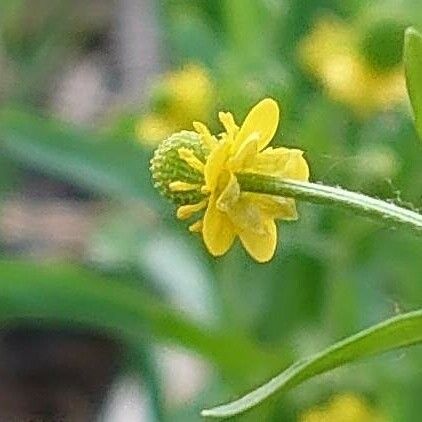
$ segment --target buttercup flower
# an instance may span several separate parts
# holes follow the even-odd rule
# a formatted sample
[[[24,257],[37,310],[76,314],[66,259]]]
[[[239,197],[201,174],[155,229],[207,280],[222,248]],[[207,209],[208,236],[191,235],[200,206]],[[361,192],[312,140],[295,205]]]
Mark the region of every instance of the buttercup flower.
[[[195,214],[205,210],[203,216],[189,227],[191,231],[201,233],[205,244],[210,253],[215,256],[221,256],[227,252],[237,236],[251,256],[259,262],[265,262],[271,259],[276,249],[277,239],[276,219],[291,220],[298,219],[294,199],[242,191],[237,178],[239,173],[253,173],[303,181],[307,181],[309,177],[309,169],[301,150],[295,149],[267,147],[276,132],[279,120],[279,108],[274,100],[267,98],[258,103],[249,113],[241,127],[237,125],[231,113],[219,112],[219,118],[226,130],[217,137],[212,135],[204,124],[198,122],[194,123],[195,132],[181,132],[169,138],[157,150],[152,161],[151,168],[156,187],[164,194],[180,205],[177,211],[177,218],[186,220]]]
[[[207,119],[210,115],[215,94],[215,88],[209,74],[205,68],[196,64],[191,63],[186,65],[183,69],[167,73],[155,86],[152,97],[152,105],[156,110],[145,115],[137,122],[136,129],[136,135],[140,141],[149,145],[156,145],[165,137],[191,124],[192,120],[199,119]]]
[[[303,414],[299,419],[299,422],[382,422],[388,421],[380,414],[373,409],[361,398],[353,394],[343,394],[333,398],[326,406],[318,408],[311,409]]]
[[[318,20],[312,30],[302,41],[299,45],[299,57],[304,67],[322,83],[329,96],[338,101],[347,104],[359,115],[364,116],[376,111],[389,108],[403,101],[407,97],[404,74],[402,67],[397,65],[385,71],[381,71],[370,66],[363,56],[358,47],[358,35],[353,27],[334,17],[327,16]]]

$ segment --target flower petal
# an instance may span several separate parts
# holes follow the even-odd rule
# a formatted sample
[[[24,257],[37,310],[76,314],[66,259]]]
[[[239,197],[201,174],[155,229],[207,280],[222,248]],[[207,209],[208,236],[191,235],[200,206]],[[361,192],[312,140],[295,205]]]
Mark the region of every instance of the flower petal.
[[[240,232],[246,230],[261,234],[265,233],[264,217],[266,217],[261,211],[259,204],[250,199],[242,192],[239,199],[231,204],[224,210],[227,214],[236,230],[236,232]],[[217,205],[222,201],[218,201]]]
[[[268,217],[273,219],[294,220],[298,218],[295,201],[293,198],[288,198],[270,195],[255,193],[247,192],[243,192],[242,196],[248,200],[248,201],[253,202],[258,205],[262,213]]]
[[[235,233],[234,228],[230,220],[226,214],[217,209],[216,200],[215,195],[211,195],[208,207],[205,213],[202,230],[204,242],[210,253],[215,256],[220,256],[226,253],[232,245],[235,238]]]
[[[223,167],[229,155],[229,142],[221,141],[211,152],[206,162],[204,169],[204,175],[207,188],[210,192],[214,191],[217,186],[218,179],[223,169]]]
[[[273,137],[277,128],[279,120],[279,109],[277,104],[272,98],[266,98],[253,107],[247,116],[237,136],[236,136],[233,150],[236,151],[250,135],[256,132],[259,137],[258,146],[258,150],[261,150],[266,147]]]
[[[285,174],[284,177],[295,180],[306,181],[309,179],[309,167],[306,161],[303,157],[303,152],[299,150],[291,150],[291,153],[288,162],[287,162],[284,170]]]
[[[252,172],[290,179],[306,181],[309,179],[309,168],[307,163],[303,156],[303,151],[297,149],[279,148],[274,149],[268,148],[256,156],[254,161],[250,168],[244,169]]]
[[[229,178],[227,184],[222,192],[219,196],[216,202],[217,207],[220,211],[224,212],[228,212],[229,210],[234,208],[240,197],[240,187],[234,174],[230,172]]]
[[[261,263],[269,261],[274,255],[277,243],[277,230],[275,222],[269,218],[265,223],[265,233],[259,234],[252,231],[246,230],[239,233],[240,240],[247,251],[255,260]]]
[[[256,156],[258,152],[258,140],[254,133],[247,139],[246,139],[237,151],[235,155],[231,158],[230,158],[228,163],[230,170],[234,172],[243,170],[251,166],[256,159]]]
[[[284,172],[284,168],[290,157],[291,150],[283,147],[274,149],[270,147],[266,149],[260,153],[256,156],[254,162],[249,170],[258,173],[271,175],[276,176],[280,176],[280,172]]]

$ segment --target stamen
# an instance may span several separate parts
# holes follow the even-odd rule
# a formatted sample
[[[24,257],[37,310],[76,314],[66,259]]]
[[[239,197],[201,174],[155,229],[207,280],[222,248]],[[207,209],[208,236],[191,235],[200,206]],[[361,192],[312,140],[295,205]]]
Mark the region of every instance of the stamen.
[[[168,184],[170,191],[175,192],[185,192],[194,190],[198,190],[200,189],[200,185],[179,181],[175,181]]]
[[[183,147],[182,147],[178,149],[178,151],[179,157],[182,159],[189,165],[194,169],[198,171],[203,174],[204,172],[204,163],[201,162],[195,155],[193,151],[187,148]]]
[[[217,139],[212,135],[211,134],[209,130],[203,123],[199,122],[193,122],[193,126],[196,131],[200,136],[206,147],[212,150],[218,143]]]
[[[196,204],[186,205],[180,206],[177,210],[177,218],[184,220],[189,218],[195,213],[203,209],[207,206],[208,200],[206,199]]]
[[[233,140],[236,135],[239,129],[234,120],[234,118],[232,114],[228,112],[220,112],[218,116],[221,122],[226,130],[227,133]]]
[[[198,221],[194,223],[190,226],[189,227],[189,231],[193,233],[201,233],[203,228],[203,220],[198,220]]]
[[[211,193],[211,192],[208,186],[204,185],[200,188],[201,193],[202,193],[206,195]]]

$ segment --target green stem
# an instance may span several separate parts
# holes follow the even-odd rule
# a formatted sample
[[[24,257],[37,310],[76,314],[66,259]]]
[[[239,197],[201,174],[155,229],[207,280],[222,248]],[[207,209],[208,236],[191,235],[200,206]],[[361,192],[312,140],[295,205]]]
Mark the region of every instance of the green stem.
[[[389,226],[401,225],[411,229],[418,234],[422,234],[422,215],[414,211],[400,207],[394,204],[359,193],[348,191],[338,187],[332,187],[317,183],[302,182],[255,174],[244,173],[236,175],[242,190],[247,191],[295,198],[301,200],[314,203],[345,208],[363,216],[369,217],[377,221],[381,221]]]

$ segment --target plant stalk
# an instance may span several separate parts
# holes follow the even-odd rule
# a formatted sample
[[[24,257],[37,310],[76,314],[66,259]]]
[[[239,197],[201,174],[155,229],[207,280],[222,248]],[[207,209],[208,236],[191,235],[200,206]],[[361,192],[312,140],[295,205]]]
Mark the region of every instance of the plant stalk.
[[[300,200],[324,205],[340,207],[361,215],[365,216],[389,226],[404,226],[410,229],[415,233],[421,235],[422,233],[422,215],[412,210],[378,199],[359,193],[350,191],[337,187],[328,186],[318,183],[303,182],[278,178],[264,175],[248,173],[240,173],[236,175],[242,191],[246,191],[294,198]]]

